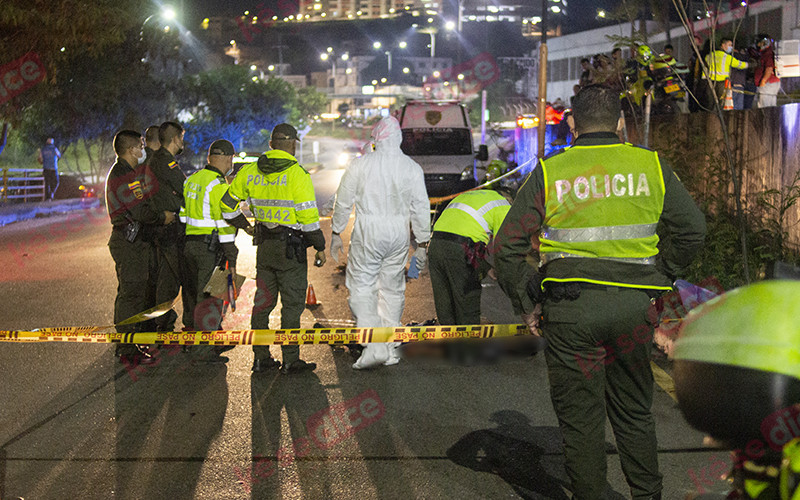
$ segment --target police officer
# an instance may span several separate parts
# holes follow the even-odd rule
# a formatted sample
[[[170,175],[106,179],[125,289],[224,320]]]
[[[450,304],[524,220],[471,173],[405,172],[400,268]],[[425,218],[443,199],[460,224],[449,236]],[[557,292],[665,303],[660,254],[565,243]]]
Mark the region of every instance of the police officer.
[[[320,228],[318,211],[310,175],[299,164],[294,155],[298,139],[296,128],[283,122],[272,130],[270,144],[271,150],[266,152],[255,162],[243,166],[234,179],[222,199],[223,215],[232,225],[245,229],[249,225],[237,207],[240,201],[248,200],[256,222],[254,242],[257,246],[257,288],[251,322],[252,329],[269,329],[269,315],[276,305],[279,293],[282,301],[281,328],[299,328],[301,315],[305,307],[305,295],[307,284],[307,246],[313,246],[316,251],[315,265],[322,266],[325,262],[325,240]],[[283,365],[280,371],[285,374],[314,370],[317,365],[299,359],[299,346],[282,346]],[[271,357],[268,346],[254,346],[254,373],[279,367],[280,363]]]
[[[431,280],[437,317],[441,325],[467,325],[480,324],[481,308],[481,282],[491,267],[487,258],[487,245],[499,229],[510,207],[511,193],[504,190],[504,194],[491,189],[464,192],[452,200],[435,223],[428,253]],[[465,364],[471,364],[479,359],[478,344],[468,341],[448,341],[443,343],[447,357],[454,361]]]
[[[714,102],[714,93],[721,107],[726,95],[726,83],[730,78],[731,68],[744,69],[748,68],[748,63],[737,59],[733,54],[733,41],[728,38],[722,38],[718,49],[710,53],[705,56],[705,63],[708,69],[708,74],[704,70],[703,79],[706,84],[705,91],[705,105],[713,110]]]
[[[113,145],[117,158],[106,178],[106,205],[113,227],[108,245],[115,264],[118,283],[118,289],[114,307],[114,322],[118,323],[149,308],[147,293],[150,276],[156,256],[153,242],[144,237],[143,231],[144,225],[161,225],[173,223],[175,217],[173,211],[156,211],[149,196],[143,169],[135,167],[143,162],[145,157],[144,146],[141,134],[130,130],[122,130],[116,134]],[[141,362],[149,359],[149,355],[130,344],[117,344],[116,353],[123,362]],[[118,332],[127,333],[141,331],[141,324],[118,326]]]
[[[480,324],[481,282],[491,267],[486,259],[487,253],[486,249],[491,237],[497,233],[510,207],[511,193],[504,195],[492,189],[483,189],[463,193],[452,200],[435,223],[428,253],[432,286],[437,317],[441,325],[467,325]]]
[[[147,128],[145,132],[145,148],[146,156],[145,163],[149,165],[152,160],[154,154],[162,147],[159,138],[159,125],[152,125]]]
[[[602,87],[587,87],[575,97],[570,125],[577,137],[573,146],[542,159],[520,190],[496,238],[495,266],[500,284],[533,333],[537,332],[543,308],[542,333],[548,344],[545,353],[553,403],[564,439],[566,467],[576,500],[599,499],[606,485],[605,416],[611,421],[624,473],[634,499],[660,498],[663,480],[658,470],[656,434],[652,413],[653,377],[649,363],[653,326],[646,321],[652,298],[671,287],[671,280],[689,264],[704,242],[705,219],[677,177],[654,151],[621,143],[615,133],[620,113],[619,93]],[[656,227],[662,221],[672,243],[664,253],[658,253]],[[541,264],[534,268],[526,261],[536,234]]]
[[[227,268],[234,273],[238,251],[235,245],[236,228],[230,225],[223,219],[220,205],[220,201],[228,186],[225,176],[233,167],[234,146],[229,141],[220,139],[212,143],[208,151],[207,166],[187,178],[184,187],[185,208],[181,213],[181,219],[186,225],[186,230],[184,254],[187,274],[184,285],[188,293],[193,293],[196,298],[195,308],[191,312],[195,328],[202,330],[217,330],[221,328],[223,300],[204,294],[203,290],[216,267]],[[228,361],[218,355],[232,347],[212,346],[206,359],[213,361]]]
[[[155,178],[153,201],[156,210],[168,211],[178,214],[183,206],[183,185],[186,178],[174,157],[184,150],[184,129],[179,123],[168,121],[160,125],[158,134],[161,146],[153,155],[148,164]],[[157,305],[176,298],[180,290],[185,273],[183,253],[185,226],[179,220],[162,228],[156,232],[155,240],[158,256],[158,270],[157,279],[150,285],[155,287],[155,297]],[[184,289],[182,296],[184,312],[183,317],[184,328],[193,329],[193,319],[190,313],[193,309],[195,297]],[[158,331],[174,331],[177,314],[171,310],[156,320]]]

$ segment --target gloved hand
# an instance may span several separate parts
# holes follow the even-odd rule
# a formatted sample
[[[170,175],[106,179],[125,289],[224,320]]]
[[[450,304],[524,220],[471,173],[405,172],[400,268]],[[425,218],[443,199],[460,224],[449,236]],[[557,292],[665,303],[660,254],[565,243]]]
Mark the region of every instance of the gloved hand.
[[[424,272],[427,266],[427,248],[425,247],[419,246],[415,252],[413,256],[417,258],[416,259],[417,266],[420,272]]]
[[[317,251],[315,255],[315,261],[314,265],[317,267],[321,267],[325,264],[326,260],[326,257],[324,251]]]
[[[534,308],[532,312],[527,314],[525,313],[522,314],[522,318],[525,324],[528,326],[530,333],[536,336],[542,336],[539,332],[539,326],[542,309],[542,305],[539,303],[537,303]]]
[[[344,256],[342,237],[338,234],[332,234],[331,241],[330,252],[333,259],[338,265],[339,259],[338,254],[340,253]]]

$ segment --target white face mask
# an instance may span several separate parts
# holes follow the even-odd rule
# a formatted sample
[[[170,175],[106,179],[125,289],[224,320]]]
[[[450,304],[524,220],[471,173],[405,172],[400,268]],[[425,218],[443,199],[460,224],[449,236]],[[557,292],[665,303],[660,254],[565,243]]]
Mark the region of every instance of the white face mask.
[[[733,50],[733,48],[734,47],[730,46],[724,50],[728,54],[732,54]]]
[[[144,149],[140,149],[141,155],[141,157],[137,157],[138,166],[144,163],[146,158],[146,153]]]

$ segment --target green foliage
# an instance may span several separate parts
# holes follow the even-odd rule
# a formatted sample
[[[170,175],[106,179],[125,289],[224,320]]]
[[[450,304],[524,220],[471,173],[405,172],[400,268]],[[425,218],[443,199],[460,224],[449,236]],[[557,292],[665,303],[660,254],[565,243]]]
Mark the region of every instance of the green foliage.
[[[188,148],[195,153],[202,151],[214,140],[221,138],[229,140],[241,150],[244,141],[263,142],[262,130],[270,130],[277,124],[287,120],[297,104],[297,94],[293,86],[279,78],[271,78],[265,82],[259,80],[253,81],[252,76],[248,69],[240,66],[230,66],[186,77],[182,83],[178,94],[180,107],[191,114],[192,118],[187,123],[186,141]]]
[[[686,274],[686,280],[697,283],[711,276],[715,277],[726,290],[747,284],[744,275],[740,229],[732,201],[732,184],[729,170],[719,144],[707,144],[704,134],[688,129],[685,142],[674,137],[674,124],[656,130],[655,139],[660,155],[674,170],[706,216],[707,232],[704,246]],[[786,246],[787,227],[786,214],[800,200],[800,173],[797,173],[791,184],[780,189],[765,190],[757,196],[756,203],[749,205],[745,211],[745,235],[751,281],[763,279],[769,265],[779,260],[794,263],[800,262],[800,256]],[[670,245],[666,239],[663,244]]]
[[[23,94],[0,106],[0,119],[9,120],[16,126],[27,111],[27,107],[48,99],[57,91],[52,86],[61,80],[61,69],[76,57],[104,55],[107,48],[123,41],[128,33],[137,29],[147,15],[148,10],[154,9],[151,3],[144,0],[127,0],[123,2],[112,0],[97,0],[90,2],[79,0],[66,0],[55,2],[43,0],[4,0],[0,9],[0,65],[20,57],[30,51],[38,53],[47,70],[47,82],[34,87]]]
[[[326,111],[329,101],[328,97],[324,93],[318,92],[314,87],[304,87],[297,90],[297,101],[290,121],[294,123],[310,123],[309,119]]]

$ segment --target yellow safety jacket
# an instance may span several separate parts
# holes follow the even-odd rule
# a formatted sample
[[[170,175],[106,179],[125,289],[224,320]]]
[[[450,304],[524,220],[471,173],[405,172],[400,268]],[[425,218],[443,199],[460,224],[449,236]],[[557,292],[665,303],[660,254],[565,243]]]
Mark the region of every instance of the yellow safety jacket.
[[[706,55],[705,62],[708,67],[709,75],[703,74],[703,79],[709,79],[713,81],[722,81],[727,80],[730,76],[731,67],[739,69],[744,69],[748,67],[747,62],[741,61],[721,50],[717,50]]]
[[[188,177],[184,183],[183,193],[186,206],[181,208],[180,215],[180,220],[186,224],[186,235],[203,235],[210,234],[217,229],[220,243],[231,243],[235,241],[236,228],[228,224],[223,217],[220,202],[228,187],[226,180],[220,171],[209,165]]]
[[[255,162],[244,165],[231,183],[226,194],[222,197],[223,215],[228,221],[241,214],[238,206],[239,202],[247,200],[255,219],[270,228],[284,226],[305,232],[320,230],[319,216],[313,187],[310,176],[299,164],[294,156],[281,150],[270,150],[265,153]]]
[[[573,146],[540,162],[545,186],[545,216],[540,235],[540,257],[543,265],[561,258],[591,258],[654,266],[658,240],[656,229],[663,208],[665,189],[661,167],[655,151],[624,144],[609,145]],[[581,281],[620,286],[661,289],[670,287],[576,278],[558,279],[547,277],[542,281]]]
[[[488,243],[491,236],[497,232],[510,208],[508,201],[500,194],[492,190],[486,189],[466,192],[458,196],[451,201],[438,219],[434,226],[434,231],[446,232],[470,238],[472,241]]]

